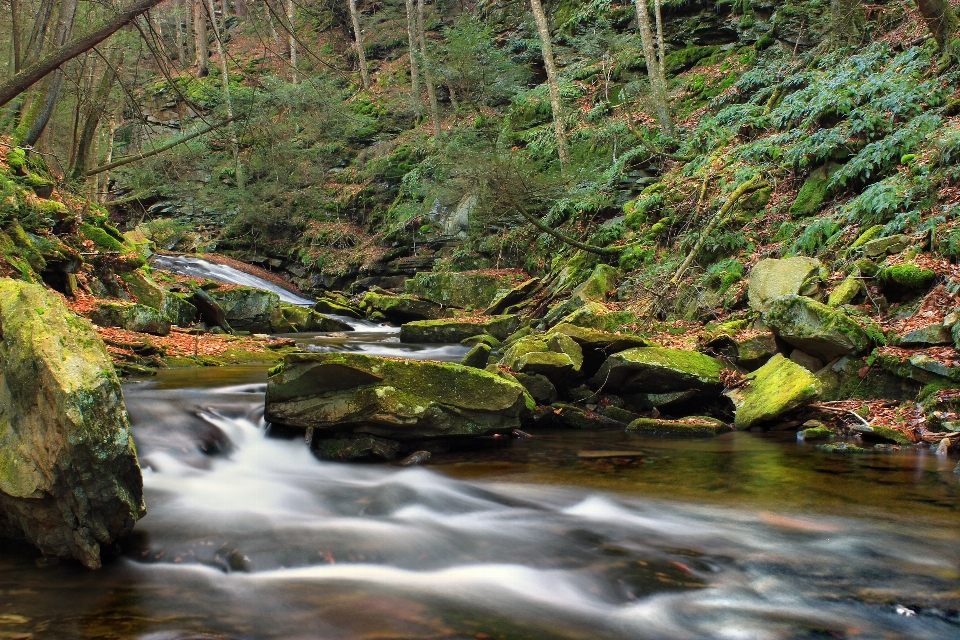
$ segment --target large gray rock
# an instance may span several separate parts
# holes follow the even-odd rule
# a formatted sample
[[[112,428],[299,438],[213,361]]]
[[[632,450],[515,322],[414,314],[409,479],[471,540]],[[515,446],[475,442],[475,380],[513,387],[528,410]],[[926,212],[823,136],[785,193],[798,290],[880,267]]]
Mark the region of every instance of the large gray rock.
[[[115,327],[135,332],[146,333],[162,336],[168,335],[171,329],[171,323],[169,319],[155,308],[136,303],[129,304],[105,303],[90,312],[90,318],[93,323],[102,327]]]
[[[220,288],[207,292],[209,296],[224,312],[226,321],[234,329],[248,331],[252,333],[269,333],[274,331],[274,324],[282,321],[282,313],[280,309],[280,300],[278,294],[250,287],[235,287],[231,288]]]
[[[519,383],[485,371],[457,364],[388,358],[349,353],[297,353],[288,355],[279,369],[269,379],[266,397],[266,419],[271,422],[344,437],[366,435],[398,441],[451,436],[477,436],[519,427],[521,415],[533,409],[534,402]]]
[[[843,312],[803,296],[787,295],[771,301],[762,317],[764,323],[774,330],[777,336],[797,348],[826,362],[845,355],[855,355],[865,352],[870,346],[870,339],[864,329],[855,321]]]
[[[723,362],[715,358],[693,351],[655,347],[642,347],[628,350],[609,356],[590,383],[609,392],[632,392],[657,393],[693,389],[701,390],[720,389],[720,374],[725,367]]]
[[[60,297],[39,286],[0,278],[0,363],[0,536],[25,538],[48,556],[75,558],[91,569],[99,566],[101,547],[128,533],[145,513],[140,470],[119,383],[105,347],[89,323],[70,312]]]
[[[757,311],[765,311],[773,300],[784,295],[800,293],[801,287],[806,280],[817,272],[821,265],[817,259],[805,257],[793,257],[782,259],[766,259],[758,261],[749,274],[748,301],[751,308]]]

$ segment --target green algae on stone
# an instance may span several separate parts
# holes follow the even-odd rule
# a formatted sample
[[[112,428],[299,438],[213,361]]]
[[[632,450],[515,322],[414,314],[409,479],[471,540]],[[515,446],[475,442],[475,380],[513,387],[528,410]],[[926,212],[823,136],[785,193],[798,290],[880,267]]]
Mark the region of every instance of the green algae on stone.
[[[690,389],[704,390],[714,388],[719,390],[720,384],[719,376],[725,365],[721,360],[693,351],[655,347],[640,347],[613,354],[605,361],[591,381],[594,386],[613,391],[663,392]]]
[[[469,337],[461,340],[461,345],[471,347],[475,346],[482,343],[488,345],[491,349],[495,349],[501,346],[501,341],[494,337],[488,334],[482,334]]]
[[[797,439],[801,441],[827,440],[836,435],[835,431],[825,426],[817,426],[813,427],[809,427],[798,432],[797,435]]]
[[[901,445],[906,445],[913,444],[912,439],[904,433],[893,428],[877,425],[872,425],[870,430],[865,430],[860,433],[865,440],[879,440],[885,442],[890,442]]]
[[[634,432],[683,437],[712,437],[725,432],[731,431],[731,427],[721,420],[706,416],[692,416],[674,420],[642,417],[630,422],[627,429]]]
[[[461,361],[461,365],[480,369],[484,369],[488,363],[492,348],[487,344],[480,342],[473,346],[465,355]]]
[[[870,339],[863,327],[843,312],[803,296],[787,295],[772,300],[762,317],[763,322],[774,330],[778,337],[805,352],[827,361],[843,355],[855,355],[865,352],[870,346]]]
[[[574,289],[569,298],[552,309],[545,315],[544,320],[548,325],[552,325],[589,303],[603,303],[608,299],[610,292],[616,289],[616,270],[609,265],[599,264],[594,269],[592,273],[584,281]],[[593,327],[608,330],[606,327]]]
[[[342,304],[330,299],[324,298],[317,301],[313,306],[313,310],[322,314],[329,314],[357,319],[361,319],[363,315],[361,312],[349,306]]]
[[[855,269],[855,272],[847,276],[828,296],[827,305],[831,307],[839,307],[843,305],[851,303],[863,290],[859,269]]]
[[[73,315],[60,297],[41,286],[0,278],[0,324],[3,332],[0,353],[0,522],[38,547],[45,555],[76,558],[89,568],[99,567],[101,548],[130,531],[144,512],[141,475],[120,386],[105,346],[88,321]]]
[[[457,364],[387,358],[351,353],[296,353],[285,356],[283,370],[269,378],[266,401],[266,420],[285,425],[338,433],[347,432],[399,440],[430,437],[482,435],[519,427],[521,417],[534,402],[519,383],[485,371]]]
[[[932,269],[919,267],[911,263],[905,263],[882,268],[877,275],[881,282],[888,284],[892,283],[909,290],[920,290],[929,287],[936,277],[936,273]]]
[[[817,212],[827,198],[829,179],[839,166],[831,163],[820,167],[810,172],[797,194],[788,211],[791,217],[796,218],[810,216]]]
[[[778,353],[764,365],[750,375],[748,384],[743,387],[726,392],[734,403],[736,409],[734,425],[737,429],[747,429],[763,423],[772,421],[814,399],[820,394],[821,384],[811,372]]]
[[[517,330],[519,323],[517,316],[498,316],[479,322],[469,319],[446,319],[409,322],[402,325],[400,335],[401,342],[408,343],[456,343],[470,337],[486,333],[502,340]]]
[[[344,321],[324,315],[310,308],[281,302],[279,307],[282,320],[271,319],[271,330],[276,333],[291,332],[339,332],[354,331],[353,327]]]

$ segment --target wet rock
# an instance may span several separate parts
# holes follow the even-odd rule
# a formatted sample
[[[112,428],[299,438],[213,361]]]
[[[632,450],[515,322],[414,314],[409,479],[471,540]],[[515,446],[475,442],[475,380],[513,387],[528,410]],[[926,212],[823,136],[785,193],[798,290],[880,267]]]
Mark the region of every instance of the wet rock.
[[[455,343],[476,335],[489,334],[500,340],[504,339],[518,329],[519,319],[515,316],[497,316],[484,321],[449,319],[408,322],[401,326],[400,338],[403,343]]]
[[[623,424],[600,413],[566,403],[553,403],[549,408],[541,422],[543,422],[565,428],[581,430],[591,430],[611,428],[623,429]]]
[[[401,466],[413,466],[422,464],[428,462],[432,456],[431,452],[427,451],[416,451],[408,456],[398,463]]]
[[[854,445],[849,443],[831,443],[829,444],[824,444],[816,445],[816,449],[829,453],[854,454],[859,454],[872,453],[872,450]]]
[[[938,323],[925,326],[910,332],[900,337],[899,342],[899,346],[908,347],[916,347],[947,345],[953,343],[953,338],[949,329],[945,327],[942,324]]]
[[[101,547],[128,533],[145,513],[140,470],[119,383],[105,347],[91,326],[68,310],[60,297],[39,286],[0,278],[0,325],[3,331],[0,346],[0,535],[26,538],[46,555],[75,558],[89,568],[99,567]]]
[[[782,259],[766,259],[758,261],[749,274],[748,299],[750,307],[756,311],[766,311],[773,300],[782,296],[790,294],[797,295],[800,291],[802,286],[807,279],[817,273],[821,265],[819,261],[813,258],[803,257],[795,257]]]
[[[820,394],[821,384],[811,372],[779,354],[749,376],[749,384],[741,388],[729,390],[726,394],[734,403],[736,411],[734,425],[738,429],[747,429],[760,424],[774,420],[814,399]]]
[[[610,356],[591,380],[591,384],[597,388],[602,387],[609,392],[648,392],[657,393],[691,389],[719,391],[721,387],[719,376],[725,365],[719,360],[694,351],[653,347],[642,347],[624,351]]]
[[[233,330],[226,318],[225,310],[204,290],[200,288],[194,288],[191,300],[192,304],[197,308],[200,318],[209,325],[219,327],[231,334]],[[255,330],[250,332],[257,333]]]
[[[516,280],[511,275],[507,277],[476,272],[421,272],[405,283],[405,292],[444,306],[465,309],[484,309],[491,306],[498,296],[514,288]]]
[[[276,293],[261,290],[250,287],[237,287],[228,289],[218,289],[208,292],[209,296],[223,310],[226,320],[233,329],[248,331],[252,333],[268,333],[273,332],[273,324],[280,319],[280,299]]]
[[[520,417],[533,408],[534,402],[519,383],[487,372],[457,364],[386,358],[350,353],[295,353],[286,356],[283,364],[270,375],[267,389],[265,418],[271,422],[304,429],[312,427],[319,433],[366,435],[396,440],[450,436],[474,436],[519,428]]]
[[[351,461],[363,459],[369,459],[392,460],[396,458],[400,446],[398,442],[369,436],[352,438],[313,439],[312,450],[317,457],[323,460],[336,461]]]
[[[870,340],[863,328],[855,321],[843,312],[803,296],[785,295],[771,301],[763,315],[763,322],[774,330],[777,336],[797,348],[824,361],[829,361],[844,355],[855,355],[865,352],[870,346]]]
[[[514,377],[530,394],[539,405],[543,405],[550,404],[557,401],[558,397],[558,393],[556,387],[545,375],[533,373],[529,374],[525,373],[517,373]]]
[[[164,336],[169,334],[171,327],[171,321],[156,309],[136,303],[129,304],[105,303],[90,313],[89,317],[94,324],[104,327],[117,327],[125,330]]]
[[[685,437],[712,437],[732,430],[730,426],[722,421],[711,417],[703,416],[692,416],[675,420],[643,417],[635,420],[628,425],[627,429],[634,432]]]
[[[359,319],[363,318],[363,314],[359,311],[351,307],[341,304],[329,299],[322,298],[313,305],[313,310],[322,314],[328,314],[347,317],[355,319]]]
[[[447,312],[442,306],[428,300],[422,300],[410,295],[385,295],[374,292],[369,292],[361,299],[360,308],[369,314],[378,312],[393,322],[400,323],[421,320],[434,320],[444,318]]]
[[[461,365],[480,369],[484,369],[488,363],[491,351],[491,347],[487,344],[480,342],[473,347],[465,355],[461,361]]]
[[[797,441],[806,441],[827,440],[834,436],[835,432],[820,421],[812,420],[803,423],[805,428],[797,432]]]

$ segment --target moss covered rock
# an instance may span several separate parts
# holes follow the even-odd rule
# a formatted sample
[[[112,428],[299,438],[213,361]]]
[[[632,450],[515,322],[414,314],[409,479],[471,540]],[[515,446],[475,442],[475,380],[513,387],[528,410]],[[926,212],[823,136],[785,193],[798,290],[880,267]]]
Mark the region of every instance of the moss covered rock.
[[[576,342],[584,349],[594,349],[601,350],[608,354],[616,353],[627,349],[639,347],[656,346],[654,343],[642,337],[627,333],[616,333],[583,327],[563,322],[556,325],[547,332],[546,336],[561,335],[568,336]]]
[[[878,272],[878,277],[885,288],[892,287],[906,291],[919,291],[929,287],[936,278],[936,273],[931,269],[919,267],[911,263],[904,263],[883,268]]]
[[[439,305],[464,309],[486,309],[502,294],[514,288],[517,279],[513,276],[505,276],[476,272],[420,272],[405,283],[405,291],[422,299],[431,301]]]
[[[748,299],[750,307],[757,311],[766,311],[772,301],[777,298],[786,295],[799,293],[804,282],[818,271],[821,265],[815,258],[801,257],[781,259],[766,259],[758,261],[752,269],[749,276]]]
[[[252,333],[269,333],[275,330],[273,325],[283,321],[278,294],[271,292],[244,286],[245,287],[219,288],[207,292],[210,298],[223,310],[226,320],[233,329],[248,331]]]
[[[337,332],[354,331],[353,327],[344,321],[321,314],[310,308],[280,302],[280,313],[281,319],[271,319],[271,325],[272,331],[277,333],[300,332]]]
[[[487,344],[480,342],[473,346],[465,355],[461,361],[461,365],[480,369],[484,369],[488,364],[491,351],[491,347]]]
[[[762,316],[763,322],[773,329],[778,337],[807,353],[826,361],[845,355],[855,355],[865,352],[870,346],[870,339],[864,329],[855,321],[843,312],[803,296],[788,295],[777,298],[769,303],[767,311]]]
[[[0,323],[4,337],[0,346],[0,535],[26,538],[48,556],[74,557],[90,568],[99,567],[101,547],[128,533],[145,513],[140,470],[119,383],[103,343],[88,322],[69,312],[60,297],[39,286],[0,278]]]
[[[541,374],[554,381],[558,381],[568,374],[580,370],[583,362],[582,350],[573,340],[566,336],[553,336],[549,339],[539,336],[528,336],[518,340],[505,351],[500,364],[515,372],[534,374]]]
[[[445,319],[409,322],[401,326],[400,338],[403,343],[456,343],[473,336],[484,334],[488,334],[502,341],[518,329],[519,319],[515,316],[499,316],[486,319]]]
[[[378,312],[393,322],[400,323],[421,320],[432,320],[444,318],[447,312],[441,305],[409,295],[388,295],[372,292],[367,292],[360,302],[360,308],[368,314]]]
[[[586,302],[580,308],[561,318],[560,323],[614,333],[626,330],[629,327],[638,325],[642,320],[633,312],[613,310],[600,302]]]
[[[351,307],[326,298],[322,298],[313,306],[313,310],[321,314],[342,316],[360,320],[364,315],[359,311]]]
[[[571,294],[569,299],[556,306],[547,313],[543,320],[549,325],[554,324],[588,303],[592,302],[603,303],[607,300],[611,292],[616,289],[616,269],[608,265],[598,264],[585,281],[576,287]],[[606,327],[594,327],[606,329]]]
[[[749,385],[726,392],[736,407],[734,426],[738,429],[747,429],[760,424],[774,420],[816,398],[822,389],[820,383],[814,375],[803,367],[778,354],[772,358],[763,366],[751,374]]]
[[[632,421],[626,429],[640,433],[648,433],[661,435],[685,437],[712,437],[732,430],[729,425],[718,419],[705,416],[692,416],[674,420],[655,418],[639,418]]]
[[[481,370],[456,364],[377,357],[351,353],[297,353],[286,356],[282,367],[269,378],[266,399],[266,417],[268,421],[292,427],[312,428],[321,433],[337,433],[337,437],[366,435],[394,440],[404,440],[451,436],[473,436],[508,430],[519,426],[521,416],[533,408],[534,402],[520,384]]]
[[[653,347],[642,347],[627,350],[610,356],[591,380],[591,384],[611,392],[642,392],[657,393],[691,389],[704,390],[720,390],[719,376],[725,365],[720,360],[694,351]]]
[[[852,303],[863,290],[863,286],[860,277],[859,270],[848,276],[836,287],[830,293],[826,304],[831,307],[839,307],[846,304]]]
[[[93,323],[103,327],[115,327],[137,332],[164,336],[169,334],[171,327],[170,319],[155,308],[136,303],[131,304],[105,303],[90,313],[89,317]]]

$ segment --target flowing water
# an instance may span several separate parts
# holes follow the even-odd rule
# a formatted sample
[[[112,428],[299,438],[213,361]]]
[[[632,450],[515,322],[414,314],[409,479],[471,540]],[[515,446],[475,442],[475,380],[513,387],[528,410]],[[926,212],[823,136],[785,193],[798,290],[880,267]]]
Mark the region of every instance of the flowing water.
[[[57,638],[170,640],[229,639],[335,639],[878,638],[960,639],[960,478],[951,472],[956,462],[914,450],[862,456],[829,455],[788,435],[734,433],[708,440],[686,441],[632,435],[618,430],[593,432],[539,431],[526,440],[488,439],[480,449],[436,455],[425,468],[331,463],[315,459],[300,439],[272,438],[262,419],[266,367],[252,366],[163,371],[153,380],[127,383],[125,395],[144,472],[149,514],[96,573],[69,562],[47,562],[26,546],[0,542],[0,640]],[[461,347],[402,345],[385,331],[359,331],[349,337],[297,336],[304,347],[455,360]]]

